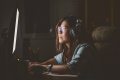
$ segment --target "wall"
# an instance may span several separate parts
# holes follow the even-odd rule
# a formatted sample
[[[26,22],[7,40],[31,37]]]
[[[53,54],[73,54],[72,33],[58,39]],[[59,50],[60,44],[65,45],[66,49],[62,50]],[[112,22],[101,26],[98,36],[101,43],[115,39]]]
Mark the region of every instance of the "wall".
[[[54,27],[59,19],[65,16],[70,15],[74,15],[81,18],[83,21],[84,17],[84,0],[50,0],[49,6],[51,7],[49,7],[50,13],[50,23],[51,27]]]
[[[120,14],[119,5],[119,0],[18,0],[18,5],[20,12],[21,16],[20,17],[20,23],[19,25],[21,29],[20,30],[21,34],[18,41],[18,43],[20,43],[19,41],[21,39],[23,39],[23,44],[33,48],[41,47],[42,52],[46,54],[49,53],[53,53],[52,55],[54,55],[55,49],[54,51],[55,45],[56,44],[51,44],[52,42],[54,43],[54,38],[56,37],[51,36],[49,32],[49,29],[52,28],[54,29],[54,27],[59,19],[64,16],[68,15],[72,15],[71,14],[79,17],[82,19],[85,26],[88,31],[90,32],[96,27],[100,25],[102,25],[107,26],[105,25],[114,26],[120,26],[119,20],[120,18],[119,12]],[[14,0],[9,0],[11,1],[6,0],[2,0],[0,3],[1,3],[0,7],[1,9],[0,18],[0,34],[2,34],[3,28],[8,28],[10,24],[11,16],[13,12],[14,7],[16,3],[16,1]],[[22,51],[21,50],[20,47],[17,48],[18,52]],[[2,38],[0,35],[0,45],[2,42]],[[18,56],[23,57],[20,52]],[[44,49],[45,45],[46,47],[46,50]],[[44,55],[47,56],[52,56],[50,55]],[[46,44],[46,43],[49,44],[46,46]],[[25,49],[27,49],[23,47],[25,46],[22,47]],[[20,44],[19,45],[16,46],[20,46]],[[25,53],[22,54],[25,55]],[[49,43],[50,41],[51,43]],[[51,46],[51,50],[50,48]]]

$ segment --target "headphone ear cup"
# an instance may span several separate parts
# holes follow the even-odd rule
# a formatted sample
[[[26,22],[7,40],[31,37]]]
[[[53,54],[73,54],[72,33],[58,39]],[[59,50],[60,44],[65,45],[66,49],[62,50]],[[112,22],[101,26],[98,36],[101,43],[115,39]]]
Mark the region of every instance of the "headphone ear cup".
[[[70,29],[70,33],[71,37],[75,38],[75,31],[72,29]]]
[[[75,24],[75,25],[71,27],[70,32],[71,37],[73,38],[77,37],[79,30],[82,30],[80,29],[81,27],[81,20],[80,19],[76,19]]]

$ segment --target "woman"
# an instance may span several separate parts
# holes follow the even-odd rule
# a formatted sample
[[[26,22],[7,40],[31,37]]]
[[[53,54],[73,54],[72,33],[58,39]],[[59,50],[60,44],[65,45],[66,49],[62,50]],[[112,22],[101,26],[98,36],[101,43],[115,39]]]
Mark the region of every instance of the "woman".
[[[56,26],[56,49],[59,54],[58,54],[51,59],[48,60],[42,63],[34,62],[30,62],[29,65],[29,71],[34,74],[35,68],[37,68],[36,70],[41,69],[45,71],[46,71],[59,74],[74,74],[87,75],[92,74],[93,63],[94,51],[93,47],[88,44],[87,40],[88,36],[86,34],[85,29],[82,25],[81,27],[81,23],[80,19],[77,18],[73,16],[68,16],[61,19]]]

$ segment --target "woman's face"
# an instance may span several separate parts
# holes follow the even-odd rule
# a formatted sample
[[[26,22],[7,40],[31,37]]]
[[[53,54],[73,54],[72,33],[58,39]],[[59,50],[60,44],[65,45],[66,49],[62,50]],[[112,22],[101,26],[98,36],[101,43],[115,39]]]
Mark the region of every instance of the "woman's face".
[[[70,28],[68,22],[67,21],[63,21],[59,27],[58,28],[58,37],[59,43],[63,44],[64,43],[68,43],[70,41],[70,37],[69,32]]]

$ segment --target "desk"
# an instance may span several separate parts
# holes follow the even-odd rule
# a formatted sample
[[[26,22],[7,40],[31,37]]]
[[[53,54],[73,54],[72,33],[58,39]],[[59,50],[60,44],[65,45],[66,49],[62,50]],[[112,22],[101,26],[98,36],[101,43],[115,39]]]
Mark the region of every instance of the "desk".
[[[78,75],[65,74],[64,75],[51,73],[48,73],[44,75],[45,79],[46,80],[78,80],[79,79]]]

